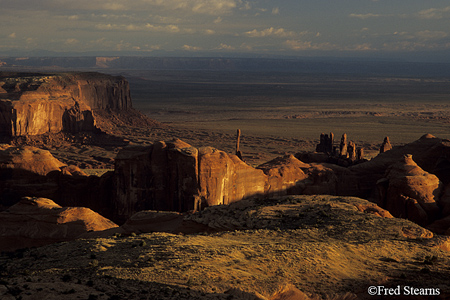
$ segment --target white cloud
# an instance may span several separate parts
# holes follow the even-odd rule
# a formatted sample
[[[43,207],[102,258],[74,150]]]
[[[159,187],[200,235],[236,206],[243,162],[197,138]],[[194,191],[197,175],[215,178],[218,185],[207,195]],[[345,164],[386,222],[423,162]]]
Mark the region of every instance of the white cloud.
[[[198,51],[203,49],[200,47],[187,45],[183,45],[182,48],[183,50],[190,51]]]
[[[361,19],[363,19],[376,18],[385,16],[387,15],[377,14],[370,13],[364,14],[357,14],[353,13],[348,16]]]
[[[305,50],[340,50],[340,47],[334,44],[326,42],[324,43],[314,43],[311,41],[290,40],[289,40],[288,39],[285,43],[290,49],[298,51]]]
[[[14,32],[10,34],[9,33],[8,37],[13,39],[16,38],[16,33]]]
[[[69,38],[65,40],[64,43],[66,45],[74,45],[80,42],[78,41],[80,40],[78,40],[74,38]]]
[[[283,28],[279,28],[275,29],[274,27],[270,27],[262,30],[259,30],[255,29],[251,31],[245,32],[245,36],[246,35],[250,37],[266,37],[270,36],[279,37],[293,37],[297,35],[297,33],[293,31],[288,31]]]
[[[419,38],[422,40],[432,40],[441,39],[447,37],[448,37],[448,33],[447,33],[443,31],[435,31],[426,30],[422,31],[416,32],[415,36]]]
[[[236,48],[232,46],[222,43],[219,45],[220,46],[215,49],[219,50],[235,50]]]
[[[60,9],[93,10],[124,11],[141,11],[146,10],[151,11],[157,8],[161,8],[167,10],[183,10],[201,14],[219,15],[228,13],[237,8],[246,8],[249,4],[240,0],[165,0],[97,0],[83,0],[71,1],[49,0],[44,0],[41,6],[49,10],[56,8]]]
[[[279,8],[277,7],[272,9],[272,14],[274,15],[278,15],[279,13]]]
[[[149,23],[148,22],[145,26],[145,28],[151,31],[160,32],[178,33],[181,31],[178,25],[175,25],[171,24],[162,26],[160,25],[153,25]]]
[[[129,25],[117,24],[112,24],[98,24],[94,27],[100,30],[111,31],[145,31],[158,32],[177,33],[181,32],[190,33],[194,33],[195,31],[191,29],[185,29],[181,30],[178,25],[171,24],[167,25],[155,25],[148,23],[144,25],[128,24]]]
[[[448,6],[444,8],[432,8],[420,11],[417,14],[418,17],[422,19],[441,19],[445,17],[450,15],[450,6]]]

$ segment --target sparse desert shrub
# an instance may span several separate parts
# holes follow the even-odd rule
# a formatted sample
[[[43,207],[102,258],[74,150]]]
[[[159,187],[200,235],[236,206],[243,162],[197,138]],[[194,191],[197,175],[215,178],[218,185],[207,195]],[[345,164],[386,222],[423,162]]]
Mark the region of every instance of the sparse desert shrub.
[[[273,294],[268,300],[312,300],[305,294],[299,290],[293,285],[291,284],[287,284],[287,285],[280,287],[278,291]]]
[[[306,295],[306,294],[299,290],[292,284],[287,284],[287,285],[280,287],[278,291],[273,294],[268,300],[322,300],[322,298],[316,295],[310,297]],[[324,299],[329,300],[354,300],[358,297],[354,294],[350,293],[347,293],[342,295],[328,296]]]
[[[99,261],[95,259],[93,260],[89,263],[89,266],[94,268],[98,267],[99,263]]]

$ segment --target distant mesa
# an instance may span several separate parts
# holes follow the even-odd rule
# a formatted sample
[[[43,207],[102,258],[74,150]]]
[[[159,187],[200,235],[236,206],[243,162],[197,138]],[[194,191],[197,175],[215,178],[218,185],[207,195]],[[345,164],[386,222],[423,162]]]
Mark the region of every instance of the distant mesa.
[[[113,76],[97,73],[28,74],[22,73],[0,72],[0,136],[11,136],[36,135],[49,133],[68,132],[75,133],[85,131],[93,131],[98,130],[96,122],[101,112],[114,110],[123,111],[132,111],[132,106],[129,85],[125,78],[118,76]]]

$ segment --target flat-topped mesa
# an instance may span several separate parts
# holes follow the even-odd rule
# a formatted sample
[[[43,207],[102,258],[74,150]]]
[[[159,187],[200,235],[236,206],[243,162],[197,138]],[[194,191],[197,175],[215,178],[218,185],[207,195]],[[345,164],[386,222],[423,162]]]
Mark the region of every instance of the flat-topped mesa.
[[[0,73],[0,135],[9,136],[35,135],[49,133],[55,133],[63,131],[69,132],[92,131],[96,129],[95,122],[95,110],[129,110],[132,106],[128,82],[122,77],[96,73],[33,74],[15,73]]]

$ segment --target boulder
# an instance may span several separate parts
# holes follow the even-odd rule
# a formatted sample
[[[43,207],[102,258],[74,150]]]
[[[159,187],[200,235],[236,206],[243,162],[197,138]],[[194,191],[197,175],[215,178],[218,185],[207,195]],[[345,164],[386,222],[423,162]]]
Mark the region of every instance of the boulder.
[[[89,209],[81,207],[61,207],[49,199],[43,198],[36,198],[26,197],[5,211],[0,212],[0,250],[7,251],[11,251],[22,248],[40,246],[56,242],[72,240],[89,231],[101,231],[117,227],[114,223]]]
[[[301,194],[305,188],[305,183],[303,182],[307,177],[303,170],[311,167],[311,165],[303,163],[292,155],[289,155],[277,158],[273,160],[258,166],[268,177],[265,190],[265,194],[279,196],[289,194]]]
[[[438,217],[439,211],[438,201],[442,188],[442,184],[436,176],[425,171],[416,164],[411,155],[405,155],[402,160],[388,168],[386,172],[386,180],[382,185],[379,183],[383,198],[379,200],[383,207],[390,211],[396,217],[400,217],[409,219],[421,225],[425,225]]]
[[[0,172],[2,178],[4,179],[16,177],[22,177],[24,173],[30,173],[45,176],[50,172],[55,170],[59,171],[61,167],[67,166],[55,158],[53,156],[49,151],[29,146],[19,147],[3,144],[5,145],[0,145]]]
[[[372,214],[380,217],[389,218],[394,218],[390,213],[390,212],[382,208],[375,204],[371,203],[369,204],[354,204],[357,209],[362,212]]]

